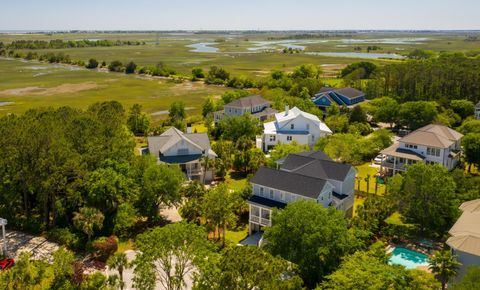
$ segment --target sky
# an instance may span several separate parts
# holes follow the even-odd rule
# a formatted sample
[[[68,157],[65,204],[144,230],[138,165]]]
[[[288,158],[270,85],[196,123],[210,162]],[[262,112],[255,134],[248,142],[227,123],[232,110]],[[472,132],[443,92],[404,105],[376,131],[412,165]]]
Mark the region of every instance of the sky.
[[[480,0],[474,0],[341,0],[230,0],[66,0],[0,0],[0,30],[175,30],[333,30],[353,29],[358,30],[378,29],[417,30],[425,29],[432,30],[453,30],[480,29]]]

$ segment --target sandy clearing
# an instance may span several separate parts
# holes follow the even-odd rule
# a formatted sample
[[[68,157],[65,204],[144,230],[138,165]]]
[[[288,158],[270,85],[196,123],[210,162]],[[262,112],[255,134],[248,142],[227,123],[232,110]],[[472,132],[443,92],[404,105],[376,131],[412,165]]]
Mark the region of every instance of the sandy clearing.
[[[28,87],[13,89],[9,89],[0,91],[0,96],[22,96],[26,95],[41,96],[45,96],[57,94],[69,93],[73,93],[88,90],[95,89],[100,87],[97,83],[91,82],[84,82],[86,83],[72,84],[64,84],[54,87],[47,88],[39,87]]]

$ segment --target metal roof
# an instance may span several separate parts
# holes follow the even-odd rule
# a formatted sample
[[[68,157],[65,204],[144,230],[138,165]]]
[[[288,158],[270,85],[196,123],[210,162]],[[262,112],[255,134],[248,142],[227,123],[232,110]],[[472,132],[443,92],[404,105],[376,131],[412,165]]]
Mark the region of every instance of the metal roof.
[[[255,204],[271,208],[277,208],[281,209],[285,208],[287,204],[277,201],[265,198],[260,196],[254,195],[252,195],[248,200],[249,203]]]

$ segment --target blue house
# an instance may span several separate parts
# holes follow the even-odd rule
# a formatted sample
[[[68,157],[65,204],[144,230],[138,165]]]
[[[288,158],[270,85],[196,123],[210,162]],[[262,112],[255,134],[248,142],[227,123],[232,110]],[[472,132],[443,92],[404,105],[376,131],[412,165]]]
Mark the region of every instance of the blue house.
[[[317,106],[321,108],[325,108],[331,106],[333,102],[339,106],[345,106],[349,107],[362,102],[365,101],[365,95],[362,91],[352,88],[348,87],[346,88],[336,89],[329,87],[324,87],[311,99]]]

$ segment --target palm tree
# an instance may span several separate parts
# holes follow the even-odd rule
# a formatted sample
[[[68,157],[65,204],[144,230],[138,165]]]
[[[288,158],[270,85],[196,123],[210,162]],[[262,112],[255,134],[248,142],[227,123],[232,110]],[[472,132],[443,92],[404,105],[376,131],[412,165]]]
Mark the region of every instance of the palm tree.
[[[208,155],[206,155],[201,158],[201,165],[203,168],[203,184],[205,184],[206,174],[209,169],[212,169],[212,165],[213,165],[211,161],[212,161]]]
[[[90,241],[95,229],[101,229],[103,226],[104,216],[98,209],[89,207],[80,208],[79,212],[75,212],[73,220],[74,226],[78,229],[84,232],[87,235],[89,243]]]
[[[456,259],[457,257],[450,252],[452,251],[446,250],[442,250],[440,251],[436,251],[430,259],[429,264],[430,262],[429,268],[435,276],[442,284],[442,290],[445,290],[448,282],[451,277],[456,276],[458,270],[461,264]]]
[[[115,269],[118,271],[119,277],[119,284],[121,289],[123,290],[125,283],[123,277],[123,271],[126,269],[130,268],[130,264],[125,253],[116,253],[108,259],[107,264],[111,269]]]

